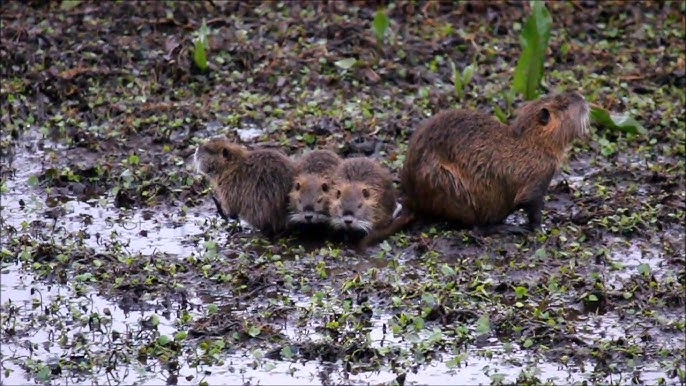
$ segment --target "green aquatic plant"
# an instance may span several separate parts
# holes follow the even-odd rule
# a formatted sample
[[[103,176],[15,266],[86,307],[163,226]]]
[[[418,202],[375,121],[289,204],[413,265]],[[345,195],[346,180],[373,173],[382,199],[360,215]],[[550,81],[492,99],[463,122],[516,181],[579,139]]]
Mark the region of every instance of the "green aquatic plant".
[[[537,98],[540,93],[539,89],[544,73],[544,65],[546,53],[552,25],[552,18],[543,1],[532,1],[531,4],[532,11],[525,24],[520,35],[520,43],[522,51],[515,69],[513,84],[512,86],[514,90],[522,94],[526,100],[531,100]]]
[[[476,63],[473,63],[467,66],[460,72],[452,61],[450,63],[453,76],[453,82],[454,86],[455,94],[458,100],[462,100],[464,94],[464,90],[471,80],[476,69]]]
[[[377,41],[379,47],[382,45],[386,32],[389,26],[389,19],[386,13],[383,9],[379,9],[375,14],[372,24],[372,28]]]
[[[209,29],[204,21],[199,29],[195,34],[193,52],[193,57],[194,63],[198,69],[202,71],[206,71],[208,67],[207,60],[207,50],[209,46],[207,38],[209,34]]]
[[[590,116],[594,124],[613,130],[621,131],[626,133],[635,135],[637,134],[641,134],[645,135],[647,132],[643,126],[635,119],[627,114],[614,114],[600,107],[595,106],[590,109]]]

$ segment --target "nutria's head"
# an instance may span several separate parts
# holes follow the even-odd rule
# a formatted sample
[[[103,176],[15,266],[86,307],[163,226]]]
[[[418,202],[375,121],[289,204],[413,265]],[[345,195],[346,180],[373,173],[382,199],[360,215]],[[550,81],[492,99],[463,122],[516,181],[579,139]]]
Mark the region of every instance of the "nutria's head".
[[[379,200],[379,193],[364,183],[342,183],[336,186],[333,196],[331,215],[331,223],[335,228],[352,231],[361,231],[364,233],[369,233],[376,222],[375,213],[375,208]]]
[[[329,174],[333,173],[341,161],[340,157],[332,151],[328,150],[314,150],[304,154],[299,158],[297,166],[299,172],[307,174]]]
[[[206,175],[211,179],[217,178],[223,171],[243,161],[247,152],[242,146],[232,143],[225,137],[214,137],[199,146],[194,155],[194,161],[198,172]]]
[[[290,208],[289,222],[294,223],[325,223],[329,221],[329,213],[331,186],[330,182],[324,177],[314,174],[302,174],[296,177],[296,178],[289,194],[289,210]]]
[[[528,102],[519,109],[514,120],[511,125],[517,136],[526,136],[542,143],[552,145],[556,151],[563,151],[575,139],[586,135],[589,127],[589,106],[582,96],[575,91],[545,96],[533,101]]]

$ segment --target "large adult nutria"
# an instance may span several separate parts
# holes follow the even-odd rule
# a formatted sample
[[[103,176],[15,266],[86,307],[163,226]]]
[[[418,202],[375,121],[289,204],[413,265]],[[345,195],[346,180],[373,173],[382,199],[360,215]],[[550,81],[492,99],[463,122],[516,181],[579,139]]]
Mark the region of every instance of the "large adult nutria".
[[[540,226],[545,193],[570,144],[573,140],[586,134],[589,122],[589,108],[583,97],[574,92],[544,96],[525,104],[519,109],[513,122],[508,126],[483,113],[469,110],[450,110],[441,112],[423,122],[410,139],[401,177],[401,187],[407,198],[406,202],[417,216],[448,220],[464,226],[475,226],[486,233],[503,231],[518,232],[533,230]],[[528,216],[528,229],[501,224],[509,214],[519,208],[525,209]]]
[[[270,237],[283,230],[286,224],[288,213],[288,194],[293,183],[295,172],[294,166],[288,157],[277,151],[268,149],[249,150],[240,145],[230,142],[226,137],[213,137],[197,148],[194,159],[198,171],[209,177],[214,189],[214,194],[224,215],[233,218],[240,218]]]
[[[330,217],[330,192],[333,175],[341,160],[337,154],[328,150],[315,150],[307,153],[299,158],[296,163],[296,174],[293,185],[289,195],[289,224],[328,224]]]
[[[404,216],[401,222],[394,222],[394,216],[396,209],[396,193],[390,173],[375,161],[364,157],[355,157],[344,160],[336,170],[334,177],[334,185],[335,191],[333,195],[331,215],[331,223],[334,228],[358,236],[362,236],[358,246],[363,247],[380,240],[400,229],[406,222]]]

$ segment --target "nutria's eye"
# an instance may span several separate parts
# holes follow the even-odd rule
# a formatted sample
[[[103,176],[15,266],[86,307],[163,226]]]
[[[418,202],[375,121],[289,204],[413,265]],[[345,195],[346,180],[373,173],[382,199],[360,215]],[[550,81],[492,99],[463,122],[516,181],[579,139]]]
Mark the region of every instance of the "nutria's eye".
[[[365,199],[369,198],[370,194],[368,190],[367,189],[363,189],[362,192],[363,196]]]
[[[320,198],[315,202],[320,203],[323,201],[323,198],[320,197]]]
[[[222,148],[222,154],[225,159],[228,159],[230,154],[229,153],[228,149],[224,148],[223,150]]]
[[[357,209],[362,208],[362,203],[359,203],[357,207],[359,208]]]
[[[294,189],[297,191],[299,191],[301,187],[299,182],[296,182],[294,186]]]
[[[341,191],[339,190],[337,190],[336,194],[336,198],[340,198],[341,196]]]
[[[329,187],[327,183],[322,183],[321,187],[322,191],[326,193],[327,192],[329,191]]]
[[[550,119],[550,113],[548,109],[546,108],[542,108],[539,113],[539,123],[542,125],[546,125],[549,123]]]

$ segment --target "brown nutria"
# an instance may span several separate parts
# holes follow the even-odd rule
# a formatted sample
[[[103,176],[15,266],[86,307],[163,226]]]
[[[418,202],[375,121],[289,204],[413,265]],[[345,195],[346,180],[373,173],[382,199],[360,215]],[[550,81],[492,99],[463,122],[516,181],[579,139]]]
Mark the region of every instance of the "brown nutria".
[[[270,237],[283,230],[287,220],[288,195],[294,179],[295,169],[290,159],[278,151],[267,149],[249,150],[240,145],[230,142],[226,137],[214,137],[199,146],[194,154],[195,164],[199,172],[208,176],[214,188],[214,194],[224,215],[233,218],[240,218]]]
[[[332,199],[331,223],[334,228],[354,235],[362,237],[359,245],[363,247],[379,240],[391,234],[400,228],[399,224],[394,224],[394,216],[396,209],[396,193],[390,173],[375,161],[364,157],[355,157],[344,160],[336,170],[334,177],[334,184],[335,192]]]
[[[509,126],[503,124],[486,114],[468,110],[453,110],[443,111],[424,121],[410,139],[401,177],[401,187],[407,198],[406,202],[418,216],[448,220],[464,226],[475,226],[486,233],[503,231],[517,233],[537,229],[540,225],[545,193],[571,142],[586,133],[589,122],[589,108],[583,97],[574,92],[546,96],[523,105]],[[501,224],[509,214],[519,208],[525,209],[528,216],[528,229]]]
[[[293,186],[289,195],[289,224],[328,224],[330,216],[330,192],[333,174],[342,159],[335,153],[328,150],[316,150],[307,153],[298,159],[296,163],[296,175]]]

